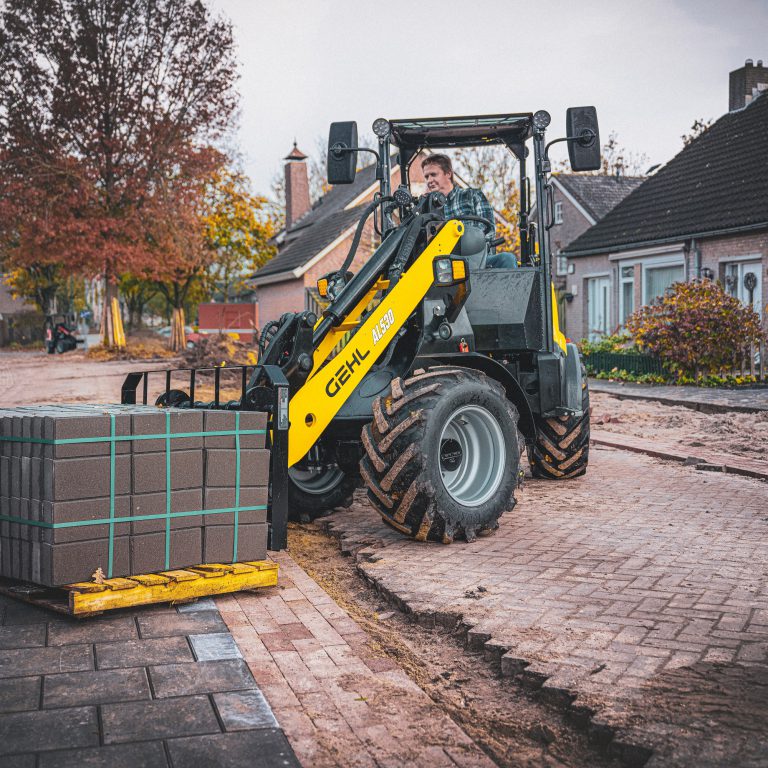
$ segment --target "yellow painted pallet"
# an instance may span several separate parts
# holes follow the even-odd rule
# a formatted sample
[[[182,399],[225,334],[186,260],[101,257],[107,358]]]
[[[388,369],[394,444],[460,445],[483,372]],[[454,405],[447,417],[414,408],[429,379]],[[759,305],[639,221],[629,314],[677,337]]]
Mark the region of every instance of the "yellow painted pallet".
[[[225,564],[205,564],[183,569],[104,580],[100,583],[86,582],[72,584],[55,589],[0,578],[0,593],[66,614],[81,617],[98,614],[110,610],[159,603],[191,602],[197,598],[277,585],[278,579],[278,564],[268,561],[256,561]]]

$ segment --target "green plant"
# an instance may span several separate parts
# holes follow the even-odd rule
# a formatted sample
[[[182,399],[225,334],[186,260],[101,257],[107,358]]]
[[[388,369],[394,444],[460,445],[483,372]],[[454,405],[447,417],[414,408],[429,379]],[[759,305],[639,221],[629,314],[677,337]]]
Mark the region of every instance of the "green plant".
[[[738,299],[727,294],[719,283],[705,280],[700,282],[676,283],[664,295],[648,305],[642,307],[627,320],[627,328],[641,350],[658,355],[669,369],[683,375],[698,378],[700,373],[719,373],[740,363],[745,352],[751,344],[758,344],[763,336],[759,316],[749,307],[743,305]]]
[[[578,344],[582,354],[587,355],[598,353],[623,352],[630,352],[637,351],[633,343],[630,335],[625,333],[601,337],[601,338],[595,341],[590,341],[586,339],[582,339]]]

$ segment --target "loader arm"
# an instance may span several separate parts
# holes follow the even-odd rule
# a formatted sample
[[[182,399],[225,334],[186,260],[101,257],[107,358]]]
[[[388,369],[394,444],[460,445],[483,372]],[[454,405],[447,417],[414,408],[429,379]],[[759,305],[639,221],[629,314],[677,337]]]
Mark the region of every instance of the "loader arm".
[[[387,281],[378,281],[342,322],[324,338],[314,351],[313,372],[306,382],[290,398],[290,425],[288,435],[288,467],[292,466],[302,459],[318,440],[349,397],[425,296],[435,281],[434,260],[449,255],[462,235],[465,227],[456,219],[445,224],[361,325],[358,320],[370,299],[377,291],[388,288]],[[327,357],[347,332],[357,328],[344,347],[331,361],[323,365]]]

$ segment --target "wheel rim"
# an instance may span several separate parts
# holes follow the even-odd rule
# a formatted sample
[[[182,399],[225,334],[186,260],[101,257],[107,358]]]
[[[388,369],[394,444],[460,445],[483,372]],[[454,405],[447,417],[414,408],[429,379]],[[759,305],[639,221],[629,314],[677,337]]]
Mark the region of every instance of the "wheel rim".
[[[506,447],[502,430],[495,417],[487,409],[469,404],[454,411],[442,431],[440,438],[440,467],[443,483],[450,496],[457,502],[465,506],[474,507],[482,505],[496,493],[502,481],[506,462]]]
[[[322,463],[319,449],[317,445],[312,448],[304,461],[288,469],[289,476],[296,486],[305,493],[313,495],[323,495],[335,489],[344,479],[344,472],[335,464]]]

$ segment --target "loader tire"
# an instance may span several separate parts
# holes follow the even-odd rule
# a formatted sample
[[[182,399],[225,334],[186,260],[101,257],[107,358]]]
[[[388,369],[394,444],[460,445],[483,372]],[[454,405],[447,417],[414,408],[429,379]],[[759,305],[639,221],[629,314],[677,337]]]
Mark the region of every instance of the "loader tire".
[[[303,460],[289,469],[288,519],[295,522],[308,522],[328,514],[336,507],[347,507],[352,504],[354,490],[361,484],[359,473],[342,470],[336,462],[332,460],[322,444],[315,445]]]
[[[406,379],[394,378],[388,395],[377,398],[373,404],[373,421],[363,429],[362,438],[365,454],[360,464],[362,478],[373,506],[388,524],[416,540],[449,543],[458,537],[472,542],[480,532],[496,530],[501,513],[514,507],[520,457],[517,427],[518,414],[499,383],[477,371],[446,366],[433,368]]]
[[[585,474],[588,466],[590,433],[589,392],[586,374],[584,375],[582,390],[582,413],[580,417],[569,416],[547,419],[536,418],[536,437],[528,452],[529,463],[533,477],[553,480],[574,478]]]

